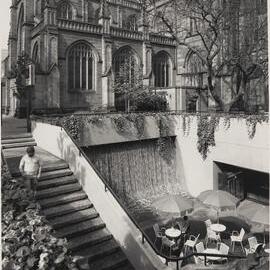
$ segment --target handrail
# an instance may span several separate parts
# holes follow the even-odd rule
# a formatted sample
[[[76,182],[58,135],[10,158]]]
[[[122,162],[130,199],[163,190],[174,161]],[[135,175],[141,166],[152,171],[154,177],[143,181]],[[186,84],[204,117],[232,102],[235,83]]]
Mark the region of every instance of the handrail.
[[[250,116],[254,115],[269,116],[269,112],[257,112],[235,111],[228,112],[220,111],[203,111],[189,112],[185,110],[166,110],[168,111],[155,112],[155,111],[151,112],[141,111],[134,111],[126,112],[122,111],[100,112],[91,112],[93,111],[78,113],[74,114],[74,112],[62,113],[43,113],[43,115],[34,114],[31,116],[35,118],[38,117],[42,118],[40,117],[46,118],[48,114],[48,117],[61,117],[74,115],[77,116],[91,116],[93,115],[98,116],[111,115],[115,115],[122,114],[120,115],[138,114],[142,113],[146,116],[148,115],[150,116],[154,114],[152,113],[161,113],[169,115],[175,115],[188,114],[196,116],[197,115],[204,115],[215,114],[223,116],[223,115],[226,116],[230,115],[235,116]]]
[[[176,262],[177,270],[179,270],[179,261],[181,261],[185,259],[187,259],[193,256],[200,256],[204,257],[205,265],[207,264],[207,257],[218,257],[236,259],[244,259],[247,257],[236,255],[229,255],[205,253],[199,253],[193,252],[185,256],[176,257],[176,256],[171,257],[161,253],[161,251],[157,249],[157,248],[152,242],[150,238],[143,230],[135,219],[134,219],[126,208],[126,207],[112,189],[101,174],[95,167],[92,162],[87,156],[79,145],[76,141],[70,134],[67,129],[60,125],[55,125],[63,129],[70,138],[79,151],[79,155],[84,157],[89,164],[102,181],[105,187],[105,192],[110,191],[110,192],[116,200],[127,215],[142,234],[142,241],[143,245],[146,239],[148,243],[157,255],[165,259],[167,264],[170,260],[172,262]],[[43,121],[43,117],[38,117],[40,118],[42,123],[44,123]]]

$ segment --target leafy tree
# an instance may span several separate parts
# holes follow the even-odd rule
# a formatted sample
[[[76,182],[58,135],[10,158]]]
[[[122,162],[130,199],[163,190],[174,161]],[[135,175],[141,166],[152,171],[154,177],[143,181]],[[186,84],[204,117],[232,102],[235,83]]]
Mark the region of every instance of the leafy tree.
[[[143,80],[142,73],[134,62],[131,60],[132,58],[127,56],[124,62],[120,65],[119,70],[116,75],[115,82],[114,80],[113,90],[116,94],[116,104],[124,103],[124,108],[126,112],[130,112],[131,106],[134,106],[134,102],[135,98],[147,89],[143,84]]]
[[[12,69],[10,78],[11,77],[16,79],[16,90],[15,94],[19,99],[23,99],[26,98],[26,94],[25,90],[26,86],[26,79],[28,76],[28,66],[31,62],[31,60],[28,55],[24,52],[22,52],[22,54],[18,56],[17,62],[15,66]]]

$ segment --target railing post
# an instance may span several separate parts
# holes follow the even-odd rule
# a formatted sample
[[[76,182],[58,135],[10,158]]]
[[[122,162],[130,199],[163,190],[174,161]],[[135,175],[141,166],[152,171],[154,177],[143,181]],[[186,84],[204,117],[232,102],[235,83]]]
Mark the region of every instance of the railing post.
[[[142,235],[142,244],[146,243],[145,242],[145,238],[143,234]]]
[[[207,257],[208,256],[204,255],[204,261],[206,267],[207,265]]]
[[[179,261],[176,261],[176,269],[179,270]]]

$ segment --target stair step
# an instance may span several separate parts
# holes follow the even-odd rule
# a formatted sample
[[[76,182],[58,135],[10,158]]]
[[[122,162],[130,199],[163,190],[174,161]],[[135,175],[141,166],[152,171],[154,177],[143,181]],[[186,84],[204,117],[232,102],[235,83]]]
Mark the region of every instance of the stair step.
[[[101,243],[91,247],[85,248],[82,250],[75,252],[75,256],[83,257],[84,258],[78,260],[85,260],[88,262],[87,263],[104,257],[118,251],[120,248],[117,242],[113,239],[110,240],[105,242],[103,242]]]
[[[60,178],[50,179],[45,181],[39,182],[37,186],[37,190],[41,190],[50,188],[55,187],[61,186],[74,183],[77,183],[78,181],[72,174],[71,176],[59,177]]]
[[[31,146],[35,146],[37,145],[35,141],[32,142],[18,143],[17,143],[2,145],[2,149],[8,149],[15,148],[19,148]]]
[[[88,198],[87,197],[86,193],[82,191],[78,191],[80,192],[76,192],[68,194],[61,195],[50,198],[39,200],[39,203],[43,209],[60,205],[67,203],[68,203],[81,200],[84,199]]]
[[[90,220],[99,216],[99,214],[94,207],[93,207],[86,209],[71,213],[58,217],[56,217],[48,220],[54,229],[59,229],[59,228],[75,224],[88,220]]]
[[[48,164],[42,164],[42,173],[53,171],[61,170],[66,169],[70,168],[69,167],[67,163],[65,161],[59,160],[60,161]],[[17,177],[21,176],[21,174],[19,170],[15,171],[13,171],[12,174],[13,177]]]
[[[108,240],[112,239],[112,236],[107,229],[108,228],[105,228],[103,229],[85,234],[81,236],[75,237],[69,240],[68,245],[68,247],[71,251],[75,251],[104,242]],[[98,269],[100,268],[95,268]]]
[[[17,143],[34,142],[36,141],[31,137],[27,138],[23,138],[7,139],[2,139],[1,141],[2,145],[12,144]]]
[[[2,140],[12,139],[23,138],[32,138],[32,134],[30,133],[23,133],[19,134],[16,134],[12,135],[12,134],[4,136],[1,137]]]
[[[82,189],[80,185],[78,184],[71,184],[63,186],[52,188],[51,188],[43,190],[37,191],[36,195],[36,199],[40,199],[49,198],[62,195],[64,194],[68,194],[74,192],[79,191]]]
[[[42,173],[40,178],[39,181],[42,181],[51,179],[61,177],[68,176],[73,174],[71,170],[69,169],[59,169],[61,170],[50,171],[43,173]]]
[[[70,213],[89,208],[93,206],[91,202],[87,199],[79,201],[78,201],[54,207],[42,210],[42,214],[47,218],[57,217],[60,216]]]
[[[89,269],[109,270],[117,269],[122,266],[127,264],[128,262],[128,260],[125,254],[124,254],[122,250],[119,250],[119,251],[110,255],[104,257],[98,260],[89,263]]]
[[[106,227],[105,223],[101,220],[102,219],[98,217],[93,219],[85,221],[72,225],[59,229],[56,234],[56,237],[63,238],[68,238],[68,239],[76,236],[81,235],[86,233],[95,231]]]

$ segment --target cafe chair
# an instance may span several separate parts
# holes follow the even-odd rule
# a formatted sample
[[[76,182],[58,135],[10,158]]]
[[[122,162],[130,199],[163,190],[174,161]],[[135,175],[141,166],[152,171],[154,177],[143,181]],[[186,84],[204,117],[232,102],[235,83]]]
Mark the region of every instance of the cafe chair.
[[[169,254],[171,258],[172,250],[172,249],[175,244],[175,242],[170,240],[165,236],[163,236],[161,240],[162,240],[161,251],[162,252],[164,248],[170,249],[169,250]]]
[[[200,234],[198,234],[196,238],[194,235],[190,235],[189,239],[186,241],[184,245],[185,249],[185,254],[187,250],[187,248],[191,248],[193,251],[194,253],[194,248],[199,238]]]
[[[234,251],[236,242],[237,243],[240,243],[241,247],[244,253],[245,251],[243,245],[243,238],[245,234],[245,231],[242,227],[240,233],[240,235],[237,231],[233,231],[231,236],[230,236],[232,248],[232,251]]]
[[[165,232],[166,228],[162,227],[161,229],[157,223],[153,225],[153,229],[155,233],[155,237],[154,246],[155,244],[158,239],[162,239],[162,238],[165,234]]]
[[[209,228],[212,224],[211,220],[209,219],[208,218],[205,222],[207,228]]]
[[[215,232],[209,228],[207,228],[207,235],[206,244],[207,246],[209,241],[210,242],[214,241],[218,243],[218,242],[222,242],[221,241],[220,235]]]
[[[227,244],[221,243],[220,242],[219,249],[220,253],[223,255],[228,255],[229,251],[229,246],[225,245]],[[217,260],[220,262],[224,262],[224,261],[228,262],[228,258],[226,257],[221,257]]]
[[[196,252],[199,253],[203,253],[205,249],[203,242],[198,242],[200,243],[196,244],[195,249],[196,247]],[[198,260],[203,261],[204,261],[204,257],[202,256],[194,256],[197,257]]]
[[[256,249],[261,245],[264,247],[263,243],[259,243],[257,242],[257,238],[253,236],[253,237],[248,238],[249,248],[248,253],[255,253]]]
[[[182,224],[180,222],[176,221],[176,226],[181,232],[182,230]]]

